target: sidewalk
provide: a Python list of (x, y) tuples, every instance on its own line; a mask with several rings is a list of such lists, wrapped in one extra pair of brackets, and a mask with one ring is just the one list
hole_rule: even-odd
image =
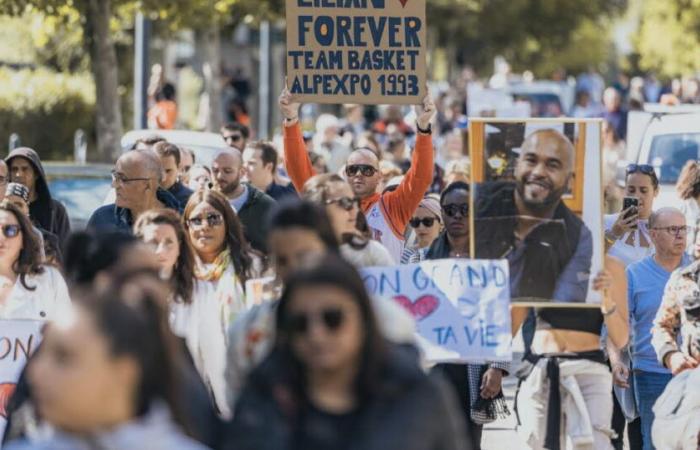
[(499, 450), (508, 449), (515, 450), (523, 448), (520, 440), (515, 431), (516, 423), (515, 415), (513, 405), (517, 381), (516, 377), (510, 376), (503, 380), (503, 386), (504, 394), (508, 402), (508, 406), (511, 414), (508, 418), (499, 420), (490, 424), (485, 425), (482, 437), (482, 450)]

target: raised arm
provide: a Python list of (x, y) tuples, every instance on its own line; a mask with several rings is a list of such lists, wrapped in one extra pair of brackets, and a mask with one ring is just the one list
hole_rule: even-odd
[(301, 193), (304, 185), (308, 179), (315, 175), (312, 164), (304, 143), (301, 127), (299, 121), (299, 114), (300, 104), (292, 102), (290, 93), (286, 87), (282, 92), (279, 98), (279, 103), (280, 109), (284, 118), (284, 161), (287, 172), (297, 192)]
[[(428, 189), (432, 183), (434, 166), (434, 152), (432, 138), (429, 129), (432, 120), (436, 112), (436, 107), (429, 93), (423, 100), (422, 105), (416, 107), (416, 123), (418, 130), (416, 145), (412, 157), (411, 166), (401, 183), (396, 190), (383, 195), (382, 199), (390, 220), (395, 230), (403, 233), (409, 220)], [(421, 132), (425, 129), (429, 132)]]

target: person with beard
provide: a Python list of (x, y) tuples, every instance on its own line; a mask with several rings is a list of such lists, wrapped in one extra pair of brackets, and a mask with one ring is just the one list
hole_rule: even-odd
[(265, 222), (268, 212), (275, 204), (275, 200), (250, 184), (240, 182), (245, 172), (241, 152), (235, 148), (229, 148), (219, 153), (213, 161), (212, 170), (214, 189), (225, 195), (243, 225), (246, 239), (254, 249), (265, 253), (266, 249), (265, 245), (267, 236)]

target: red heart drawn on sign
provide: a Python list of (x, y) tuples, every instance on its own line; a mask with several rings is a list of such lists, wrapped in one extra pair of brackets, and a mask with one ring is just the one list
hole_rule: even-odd
[(409, 0), (399, 0), (402, 5), (402, 7), (406, 7), (405, 6), (408, 1)]
[(0, 385), (0, 417), (8, 418), (7, 411), (7, 407), (10, 398), (15, 391), (16, 383), (4, 383)]
[(439, 307), (439, 302), (436, 297), (429, 295), (422, 296), (415, 301), (411, 301), (408, 297), (402, 295), (400, 296), (395, 296), (394, 300), (407, 310), (415, 319), (422, 320), (434, 312)]

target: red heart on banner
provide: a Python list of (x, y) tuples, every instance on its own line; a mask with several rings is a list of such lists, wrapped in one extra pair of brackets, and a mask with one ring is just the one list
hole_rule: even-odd
[(4, 383), (0, 385), (0, 417), (7, 418), (7, 407), (10, 398), (14, 392), (16, 387), (16, 383)]
[(411, 301), (408, 297), (402, 295), (400, 296), (395, 296), (394, 300), (407, 310), (415, 319), (422, 320), (434, 312), (439, 307), (439, 302), (436, 297), (429, 295), (422, 296), (415, 301)]
[(408, 1), (409, 0), (399, 0), (402, 5), (402, 7), (406, 7), (405, 6)]

